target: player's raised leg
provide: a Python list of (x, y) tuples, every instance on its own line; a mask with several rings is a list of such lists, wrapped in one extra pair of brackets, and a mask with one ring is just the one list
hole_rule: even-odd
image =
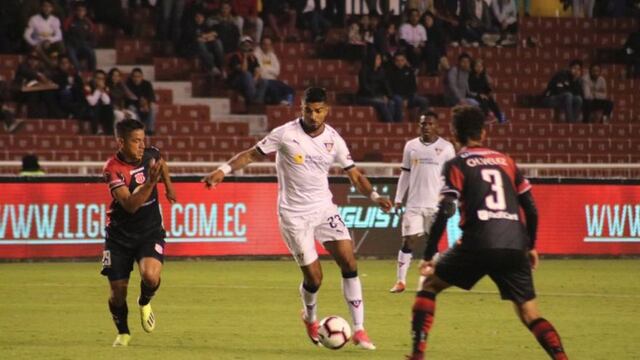
[(118, 334), (112, 346), (128, 346), (131, 337), (128, 325), (128, 309), (126, 299), (127, 295), (128, 279), (121, 279), (119, 280), (110, 281), (110, 287), (111, 291), (109, 300), (108, 302), (113, 321), (118, 331)]
[(324, 246), (331, 254), (337, 263), (341, 270), (342, 276), (342, 286), (343, 294), (350, 312), (354, 329), (353, 341), (357, 345), (365, 349), (374, 350), (375, 346), (369, 338), (364, 327), (364, 306), (361, 283), (357, 271), (357, 264), (354, 254), (353, 243), (350, 238), (349, 240), (340, 240), (324, 242)]
[(141, 323), (144, 330), (149, 333), (155, 329), (156, 319), (150, 304), (151, 300), (160, 286), (160, 275), (162, 267), (162, 262), (156, 258), (150, 257), (143, 257), (139, 263), (139, 267), (141, 276), (140, 293), (138, 300), (139, 310), (140, 308)]
[(568, 358), (564, 350), (560, 337), (558, 333), (551, 323), (542, 317), (538, 310), (535, 299), (520, 304), (514, 302), (516, 312), (521, 320), (529, 329), (551, 358), (555, 360), (567, 360)]
[(323, 276), (321, 266), (319, 260), (316, 258), (311, 264), (300, 267), (303, 274), (303, 281), (300, 285), (299, 289), (303, 306), (302, 315), (302, 319), (305, 325), (308, 337), (315, 345), (319, 345), (319, 338), (318, 331), (319, 325), (317, 319), (317, 301), (318, 291), (321, 285)]

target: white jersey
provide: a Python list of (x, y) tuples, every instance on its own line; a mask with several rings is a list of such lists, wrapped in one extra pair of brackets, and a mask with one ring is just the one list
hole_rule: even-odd
[(326, 124), (324, 130), (320, 135), (313, 137), (304, 132), (301, 123), (302, 119), (296, 119), (274, 129), (256, 145), (256, 149), (263, 154), (276, 152), (276, 164), (278, 183), (278, 208), (280, 213), (292, 213), (297, 216), (311, 213), (332, 203), (332, 194), (329, 189), (328, 174), (332, 165), (335, 161), (346, 170), (355, 166), (345, 142), (335, 129)]
[[(400, 177), (409, 176), (406, 208), (437, 208), (438, 204), (440, 191), (443, 185), (441, 174), (442, 168), (445, 163), (456, 156), (454, 146), (449, 142), (441, 138), (432, 143), (423, 143), (419, 137), (409, 140), (405, 145), (403, 154), (402, 167), (403, 173)], [(395, 202), (401, 204), (407, 189), (407, 185), (402, 186), (401, 181), (399, 181)]]

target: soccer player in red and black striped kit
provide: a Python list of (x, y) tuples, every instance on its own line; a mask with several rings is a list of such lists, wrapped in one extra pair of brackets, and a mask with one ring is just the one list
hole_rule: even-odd
[[(446, 163), (443, 169), (444, 185), (437, 215), (431, 230), (420, 269), (421, 274), (426, 277), (413, 305), (412, 336), (413, 344), (411, 360), (424, 359), (428, 335), (434, 320), (437, 294), (452, 285), (469, 291), (484, 275), (488, 275), (499, 288), (502, 299), (512, 301), (519, 318), (530, 330), (552, 359), (561, 360), (568, 359), (558, 333), (549, 321), (543, 318), (538, 311), (531, 270), (536, 268), (539, 260), (535, 245), (538, 218), (529, 182), (522, 175), (510, 157), (482, 146), (486, 136), (483, 113), (478, 107), (459, 107), (454, 110), (452, 129), (458, 141), (464, 146), (455, 158)], [(459, 202), (463, 235), (458, 244), (444, 253), (436, 262), (434, 257), (448, 218), (456, 212), (456, 201)], [(525, 214), (525, 221), (521, 221), (520, 208)]]
[(109, 300), (109, 308), (118, 331), (118, 335), (112, 346), (127, 346), (130, 340), (130, 334), (127, 321), (128, 311), (126, 299), (130, 273), (133, 269), (133, 263), (137, 262), (141, 277), (141, 289), (138, 301), (143, 329), (147, 332), (154, 331), (156, 319), (151, 308), (150, 302), (160, 285), (160, 277), (164, 256), (165, 235), (158, 199), (157, 182), (164, 181), (167, 199), (173, 204), (176, 198), (170, 178), (167, 163), (161, 158), (159, 149), (152, 147), (145, 147), (145, 137), (144, 126), (139, 120), (125, 119), (116, 124), (116, 136), (119, 146), (119, 151), (106, 162), (103, 172), (104, 179), (108, 184), (113, 201), (108, 212), (109, 221), (106, 229), (106, 239), (102, 262), (102, 274), (109, 278), (111, 293)]

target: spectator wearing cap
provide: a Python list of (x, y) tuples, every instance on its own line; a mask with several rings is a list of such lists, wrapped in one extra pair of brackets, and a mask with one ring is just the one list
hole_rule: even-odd
[(582, 114), (583, 96), (583, 90), (581, 82), (582, 64), (581, 60), (573, 60), (569, 65), (569, 69), (561, 70), (554, 75), (549, 82), (545, 91), (543, 101), (545, 105), (554, 108), (557, 113), (562, 113), (565, 117), (565, 121), (572, 123), (579, 122)]
[(253, 39), (249, 36), (243, 36), (240, 43), (239, 50), (229, 56), (228, 65), (228, 82), (230, 86), (244, 97), (246, 105), (257, 103), (263, 103), (266, 90), (266, 83), (261, 76), (261, 71), (259, 62), (253, 52)]
[(22, 167), (19, 176), (40, 176), (45, 175), (45, 171), (40, 166), (38, 157), (34, 154), (28, 154), (22, 157)]
[(60, 19), (53, 14), (53, 5), (52, 0), (43, 0), (41, 4), (40, 12), (34, 15), (29, 19), (28, 24), (24, 32), (24, 38), (27, 43), (36, 50), (41, 59), (49, 66), (52, 66), (49, 62), (49, 54), (55, 52), (59, 54), (64, 52), (63, 37)]
[(80, 71), (82, 68), (79, 61), (82, 57), (86, 60), (87, 64), (86, 70), (95, 71), (96, 67), (96, 57), (94, 47), (95, 40), (94, 31), (95, 31), (93, 22), (87, 16), (87, 9), (85, 3), (79, 2), (74, 5), (74, 14), (68, 17), (64, 22), (65, 38), (69, 58), (76, 69)]
[(609, 121), (613, 110), (614, 105), (612, 101), (607, 98), (607, 85), (606, 81), (602, 75), (600, 65), (596, 64), (592, 64), (590, 68), (589, 73), (584, 75), (582, 79), (583, 92), (584, 96), (583, 111), (583, 116), (584, 122), (588, 123), (591, 122), (592, 114), (601, 113), (601, 121), (605, 123)]
[(279, 60), (273, 49), (272, 39), (266, 35), (261, 41), (259, 46), (255, 48), (254, 55), (258, 61), (259, 65), (261, 78), (266, 82), (265, 103), (270, 104), (281, 103), (291, 105), (293, 101), (294, 90), (289, 85), (278, 79), (280, 72), (280, 65)]

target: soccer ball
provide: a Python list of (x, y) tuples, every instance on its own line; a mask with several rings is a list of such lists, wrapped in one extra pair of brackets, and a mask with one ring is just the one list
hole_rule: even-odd
[(333, 315), (335, 316), (329, 316), (321, 320), (319, 324), (319, 329), (318, 331), (320, 342), (324, 347), (335, 350), (339, 349), (349, 342), (351, 335), (351, 329), (347, 321), (341, 317)]

